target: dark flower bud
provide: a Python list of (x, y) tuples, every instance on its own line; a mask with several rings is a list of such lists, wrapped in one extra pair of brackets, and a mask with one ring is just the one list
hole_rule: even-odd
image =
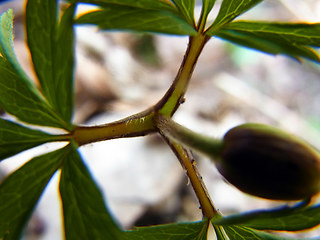
[(224, 136), (223, 143), (222, 152), (220, 152), (220, 160), (215, 161), (218, 170), (224, 176), (226, 180), (239, 189), (246, 193), (264, 198), (278, 200), (298, 200), (310, 197), (319, 192), (320, 188), (320, 155), (315, 149), (297, 137), (272, 127), (260, 124), (245, 124), (236, 127), (228, 131)]

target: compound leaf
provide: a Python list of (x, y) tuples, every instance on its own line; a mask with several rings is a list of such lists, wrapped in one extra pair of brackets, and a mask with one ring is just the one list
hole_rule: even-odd
[(190, 25), (194, 26), (195, 24), (194, 20), (194, 16), (195, 0), (173, 0), (173, 1), (176, 5), (179, 10), (187, 21), (188, 21)]
[(1, 75), (0, 82), (0, 106), (7, 112), (15, 116), (19, 119), (28, 123), (46, 126), (66, 128), (66, 123), (56, 114), (43, 97), (24, 72), (16, 59), (13, 49), (13, 14), (11, 10), (9, 10), (0, 16), (0, 77)]
[(66, 239), (104, 239), (123, 240), (123, 233), (114, 222), (106, 208), (103, 197), (76, 149), (75, 143), (70, 145), (70, 151), (64, 160), (61, 170), (60, 189), (60, 193), (63, 205), (64, 222)]
[(100, 10), (94, 11), (81, 16), (76, 20), (76, 23), (81, 24), (93, 24), (98, 25), (101, 29), (108, 30), (136, 31), (141, 32), (149, 32), (169, 34), (180, 35), (196, 35), (197, 33), (195, 29), (184, 19), (178, 15), (171, 13), (173, 12), (165, 11), (153, 10), (131, 7), (109, 4)]
[(187, 223), (179, 223), (163, 225), (160, 225), (152, 227), (143, 227), (137, 228), (131, 231), (127, 231), (125, 235), (125, 240), (160, 240), (164, 239), (177, 240), (207, 240), (208, 222), (206, 220), (201, 222)]
[(5, 179), (0, 186), (0, 239), (13, 240), (19, 238), (23, 229), (42, 193), (44, 189), (53, 175), (59, 167), (67, 149), (64, 148), (38, 157), (35, 157)]
[(256, 229), (263, 230), (288, 231), (298, 231), (307, 229), (312, 228), (320, 224), (320, 204), (315, 206), (307, 207), (284, 207), (268, 210), (264, 210), (254, 211), (246, 213), (238, 214), (225, 217), (215, 222), (217, 224), (225, 226), (228, 225), (239, 225)]
[(6, 120), (0, 118), (0, 161), (5, 158), (12, 156), (20, 152), (25, 150), (36, 146), (46, 142), (53, 141), (55, 138), (55, 136), (46, 133), (38, 130), (34, 130), (23, 126), (13, 122)]
[(52, 107), (66, 122), (70, 122), (72, 116), (73, 106), (73, 52), (74, 48), (73, 19), (73, 14), (75, 9), (75, 5), (71, 5), (63, 14), (60, 24), (57, 21), (57, 1), (46, 1), (31, 0), (27, 1), (26, 14), (27, 38), (35, 70), (37, 74), (41, 87), (42, 92)]
[(230, 22), (240, 15), (252, 8), (259, 3), (263, 1), (264, 0), (223, 0), (218, 14), (215, 20), (212, 25), (211, 25), (207, 31), (207, 34), (212, 36), (215, 32), (225, 24)]

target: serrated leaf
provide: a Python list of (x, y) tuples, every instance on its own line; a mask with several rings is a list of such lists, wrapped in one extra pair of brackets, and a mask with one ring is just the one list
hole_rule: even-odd
[(20, 236), (23, 229), (42, 193), (44, 189), (53, 175), (59, 167), (65, 154), (66, 148), (65, 148), (34, 158), (10, 175), (1, 183), (0, 188), (0, 239), (12, 240), (19, 239)]
[(0, 31), (0, 52), (2, 56), (0, 56), (0, 106), (7, 112), (15, 116), (19, 119), (25, 122), (38, 125), (63, 128), (67, 128), (67, 124), (54, 112), (42, 96), (38, 90), (31, 82), (17, 61), (13, 49), (13, 30), (12, 26), (13, 16), (11, 9), (0, 17), (0, 22), (1, 26)]
[(136, 1), (128, 0), (79, 0), (76, 2), (81, 3), (88, 3), (103, 7), (107, 6), (111, 4), (122, 6), (131, 7), (142, 8), (142, 9), (163, 10), (177, 12), (177, 10), (170, 0), (160, 0), (156, 1), (152, 0), (134, 0)]
[(170, 12), (166, 11), (150, 10), (138, 8), (115, 5), (109, 5), (104, 7), (103, 9), (91, 12), (81, 16), (76, 20), (76, 23), (81, 24), (94, 24), (99, 26), (99, 28), (106, 30), (138, 31), (141, 32), (149, 32), (180, 35), (196, 35), (197, 33), (195, 29), (187, 22), (182, 18)]
[(195, 26), (194, 17), (195, 0), (173, 0), (173, 1), (186, 20), (188, 21), (191, 26)]
[(257, 50), (274, 55), (279, 54), (283, 54), (298, 60), (302, 57), (316, 62), (320, 62), (320, 58), (317, 52), (310, 47), (293, 44), (288, 44), (281, 42), (277, 42), (269, 40), (265, 38), (254, 36), (250, 34), (231, 30), (226, 30), (222, 29), (216, 33), (216, 36), (234, 43), (253, 49)]
[(252, 8), (264, 0), (223, 0), (220, 9), (216, 18), (212, 25), (208, 28), (207, 33), (207, 34), (212, 36), (215, 32), (225, 24), (230, 22), (240, 15)]
[(228, 216), (218, 220), (214, 223), (221, 225), (239, 225), (256, 229), (261, 230), (289, 231), (298, 231), (307, 229), (312, 228), (320, 224), (320, 205), (317, 205), (306, 208), (292, 207), (293, 208), (283, 207), (274, 209), (266, 210), (260, 210), (239, 214)]
[(73, 106), (73, 50), (74, 52), (73, 15), (76, 5), (71, 5), (64, 13), (59, 25), (57, 21), (57, 1), (48, 1), (28, 0), (26, 8), (26, 20), (28, 45), (30, 49), (34, 67), (40, 83), (42, 91), (49, 103), (53, 108), (66, 122), (70, 122), (72, 116)]
[(63, 209), (65, 232), (66, 239), (102, 239), (123, 240), (123, 233), (114, 222), (105, 206), (103, 197), (100, 191), (91, 176), (87, 168), (84, 164), (77, 150), (75, 145), (71, 145), (71, 150), (70, 152), (64, 161), (61, 170), (60, 189), (60, 193), (63, 205)]
[(0, 161), (5, 158), (12, 156), (20, 152), (25, 150), (50, 141), (54, 141), (55, 137), (54, 135), (50, 135), (41, 131), (30, 129), (16, 123), (6, 120), (0, 118)]
[(208, 222), (206, 220), (201, 222), (187, 223), (180, 223), (161, 225), (156, 226), (152, 227), (143, 227), (137, 228), (131, 231), (127, 231), (125, 235), (125, 240), (161, 240), (165, 239), (176, 240), (207, 240)]

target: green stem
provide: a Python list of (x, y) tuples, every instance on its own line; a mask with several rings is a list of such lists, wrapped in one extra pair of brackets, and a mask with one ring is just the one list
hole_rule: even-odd
[(209, 37), (201, 35), (190, 37), (189, 45), (183, 61), (176, 77), (174, 81), (162, 99), (154, 106), (140, 113), (138, 113), (124, 119), (114, 122), (97, 126), (76, 126), (71, 135), (74, 140), (79, 144), (79, 146), (93, 142), (125, 137), (130, 137), (143, 136), (150, 133), (156, 132), (157, 130), (154, 123), (154, 116), (158, 114), (158, 112), (172, 117), (173, 114), (179, 106), (187, 89), (188, 84), (199, 56), (205, 44), (209, 39)]
[(157, 126), (162, 134), (169, 138), (174, 140), (182, 144), (200, 152), (210, 157), (210, 158), (214, 158), (219, 159), (223, 146), (223, 141), (219, 139), (212, 138), (195, 132), (175, 122), (170, 118), (166, 116), (158, 114), (155, 119)]
[(182, 63), (176, 77), (174, 81), (162, 99), (155, 105), (155, 109), (159, 110), (159, 113), (169, 116), (172, 116), (179, 106), (183, 101), (184, 95), (187, 89), (189, 81), (191, 77), (196, 64), (205, 44), (210, 38), (210, 37), (200, 34), (189, 38), (189, 42), (187, 50)]
[(96, 126), (77, 126), (72, 133), (73, 139), (77, 142), (79, 146), (90, 143), (100, 141), (118, 138), (131, 137), (143, 136), (156, 131), (154, 124), (154, 114), (152, 111), (148, 110), (114, 122), (102, 125)]

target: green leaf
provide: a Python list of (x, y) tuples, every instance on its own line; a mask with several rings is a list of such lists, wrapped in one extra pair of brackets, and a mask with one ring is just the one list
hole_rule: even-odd
[(237, 32), (250, 34), (250, 36), (268, 39), (268, 40), (276, 42), (276, 43), (281, 42), (288, 45), (306, 45), (316, 47), (320, 47), (320, 23), (311, 24), (305, 23), (287, 23), (265, 22), (258, 22), (240, 21), (236, 21), (238, 22), (233, 22), (224, 26), (223, 29), (236, 31)]
[(7, 112), (15, 116), (22, 121), (33, 124), (45, 126), (67, 128), (67, 125), (51, 108), (35, 86), (31, 82), (17, 61), (13, 49), (13, 28), (12, 24), (13, 18), (12, 10), (7, 10), (9, 11), (1, 15), (0, 20), (0, 54), (1, 52), (0, 61), (0, 106)]
[(14, 18), (12, 9), (7, 10), (9, 11), (3, 13), (0, 17), (0, 25), (1, 23), (0, 30), (0, 57), (6, 58), (10, 63), (12, 68), (26, 81), (26, 83), (31, 85), (31, 82), (29, 81), (27, 76), (21, 67), (21, 66), (18, 62), (15, 54), (13, 49), (13, 38), (14, 40), (13, 31), (13, 18)]
[(225, 226), (223, 227), (230, 240), (234, 240), (232, 239), (239, 240), (284, 240), (295, 239), (293, 238), (288, 238), (273, 234), (266, 233), (261, 231), (256, 231), (256, 230), (240, 226), (232, 225), (234, 226)]
[(206, 19), (207, 19), (208, 16), (214, 5), (216, 1), (217, 0), (202, 0), (202, 6), (201, 15), (203, 15), (203, 18)]
[(152, 10), (163, 10), (177, 12), (177, 10), (170, 0), (160, 0), (156, 1), (152, 0), (134, 0), (136, 1), (128, 0), (79, 0), (76, 2), (83, 3), (88, 3), (100, 6), (101, 7), (105, 7), (110, 5), (111, 4), (128, 7), (133, 7)]
[(0, 161), (5, 158), (12, 156), (20, 152), (25, 150), (50, 141), (54, 141), (56, 137), (54, 135), (50, 135), (41, 131), (30, 129), (10, 121), (6, 120), (0, 118)]
[(76, 21), (76, 23), (81, 24), (94, 24), (98, 25), (101, 29), (110, 30), (121, 30), (130, 31), (149, 32), (169, 34), (180, 35), (196, 35), (197, 33), (195, 29), (187, 22), (182, 18), (176, 15), (171, 12), (167, 11), (150, 10), (132, 7), (128, 7), (110, 4), (104, 7), (103, 9), (91, 12), (87, 14), (80, 16)]
[(215, 224), (224, 225), (239, 225), (256, 229), (263, 230), (290, 231), (298, 231), (307, 229), (312, 228), (320, 224), (320, 205), (317, 205), (306, 208), (302, 207), (291, 207), (293, 208), (284, 207), (268, 210), (262, 210), (239, 214), (229, 216), (222, 218), (215, 222)]
[(320, 58), (316, 51), (315, 51), (309, 47), (293, 44), (287, 44), (281, 41), (277, 42), (261, 37), (253, 36), (249, 33), (239, 32), (231, 30), (226, 30), (222, 29), (216, 33), (216, 36), (234, 43), (253, 49), (257, 50), (274, 55), (279, 54), (283, 54), (298, 60), (302, 57), (316, 62), (320, 62)]
[(176, 240), (207, 240), (208, 222), (206, 220), (201, 222), (187, 223), (179, 223), (163, 225), (160, 225), (152, 227), (145, 227), (137, 228), (131, 231), (127, 231), (125, 235), (125, 240), (161, 240), (165, 239)]
[(75, 5), (72, 5), (65, 11), (60, 24), (57, 23), (57, 1), (48, 1), (28, 0), (26, 8), (26, 20), (28, 45), (30, 49), (34, 67), (41, 85), (41, 90), (51, 106), (66, 122), (70, 122), (72, 116), (73, 106), (73, 53), (74, 49), (73, 16)]
[(191, 26), (195, 26), (194, 13), (195, 4), (195, 0), (173, 0), (173, 1), (186, 20), (188, 21)]
[(263, 1), (264, 0), (223, 0), (218, 14), (215, 20), (212, 25), (211, 25), (207, 31), (207, 34), (213, 36), (218, 29), (219, 29), (225, 24), (230, 22), (240, 15), (252, 8), (259, 3)]
[(76, 146), (72, 144), (70, 153), (66, 157), (61, 168), (60, 193), (63, 205), (65, 232), (66, 239), (102, 239), (123, 240), (123, 233), (114, 222), (105, 206), (104, 200), (99, 190), (83, 162), (79, 154), (76, 149)]
[(4, 239), (8, 240), (19, 239), (20, 235), (44, 189), (53, 175), (59, 167), (67, 149), (65, 148), (34, 158), (6, 178), (0, 186), (0, 239)]

